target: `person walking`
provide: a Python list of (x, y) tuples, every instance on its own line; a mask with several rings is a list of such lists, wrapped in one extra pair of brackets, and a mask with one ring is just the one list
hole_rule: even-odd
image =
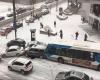
[(84, 41), (87, 41), (88, 36), (87, 36), (86, 32), (84, 36)]
[(77, 31), (75, 34), (75, 38), (77, 41), (79, 34)]
[(48, 28), (48, 38), (50, 35), (50, 30)]
[(60, 37), (62, 40), (63, 36), (63, 32), (61, 28), (60, 33)]
[(56, 21), (54, 21), (54, 27), (56, 27)]
[(44, 23), (40, 22), (40, 29), (43, 28), (43, 24)]

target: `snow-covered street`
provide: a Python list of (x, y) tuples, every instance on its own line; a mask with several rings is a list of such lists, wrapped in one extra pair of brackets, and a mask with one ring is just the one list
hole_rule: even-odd
[[(75, 32), (79, 31), (79, 35), (78, 40), (80, 41), (84, 41), (84, 34), (86, 33), (88, 36), (88, 41), (95, 42), (100, 42), (100, 39), (98, 33), (93, 32), (90, 26), (89, 27), (87, 23), (82, 23), (81, 18), (81, 16), (76, 14), (67, 17), (69, 18), (65, 20), (59, 20), (57, 17), (58, 12), (56, 12), (56, 8), (55, 7), (51, 9), (51, 13), (50, 13), (46, 15), (41, 17), (40, 20), (35, 20), (35, 22), (28, 25), (25, 21), (24, 19), (23, 22), (23, 27), (17, 29), (17, 37), (23, 39), (27, 42), (30, 42), (31, 40), (31, 34), (30, 29), (36, 29), (36, 40), (39, 41), (49, 44), (48, 43), (56, 42), (54, 43), (61, 41), (60, 37), (59, 36), (59, 32), (61, 28), (63, 32), (63, 39), (61, 40), (75, 40)], [(83, 72), (94, 78), (94, 80), (100, 80), (100, 72), (98, 71), (93, 70), (85, 68), (73, 66), (65, 64), (61, 64), (59, 63), (46, 60), (42, 59), (31, 59), (33, 63), (33, 72), (25, 76), (18, 73), (9, 71), (7, 67), (7, 63), (13, 58), (3, 58), (0, 64), (0, 80), (55, 80), (55, 77), (58, 72), (63, 71), (74, 70), (72, 69)], [(0, 36), (0, 53), (1, 55), (6, 48), (6, 43), (11, 40), (15, 38), (15, 35), (14, 30), (8, 34), (7, 38), (7, 40), (5, 36)], [(57, 33), (57, 35), (55, 36), (50, 36), (42, 34), (40, 34), (40, 22), (42, 22), (44, 26), (48, 26), (47, 25), (54, 29)], [(62, 3), (64, 4), (58, 5), (58, 7), (62, 7), (64, 10), (67, 6), (67, 3)], [(54, 27), (54, 21), (56, 21), (56, 27)], [(10, 5), (8, 4), (7, 4), (8, 6)]]

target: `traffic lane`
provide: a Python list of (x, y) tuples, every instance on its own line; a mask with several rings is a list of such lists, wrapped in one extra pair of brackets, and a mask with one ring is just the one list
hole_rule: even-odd
[[(9, 77), (8, 80), (9, 80), (9, 78), (13, 79), (12, 80), (17, 78), (17, 80), (24, 80), (22, 79), (27, 80), (34, 80), (32, 79), (37, 80), (51, 80), (55, 79), (55, 78), (58, 72), (59, 73), (61, 71), (68, 71), (74, 69), (74, 70), (83, 72), (89, 75), (89, 76), (94, 78), (94, 80), (100, 80), (100, 76), (99, 78), (100, 72), (98, 71), (97, 71), (85, 68), (74, 66), (62, 64), (58, 63), (43, 59), (36, 59), (38, 58), (34, 59), (29, 59), (32, 61), (33, 65), (33, 71), (26, 75), (21, 75), (23, 74), (13, 71), (9, 71), (7, 67), (7, 63), (14, 57), (10, 58), (6, 58), (2, 60), (4, 61), (1, 62), (0, 68), (0, 72), (1, 72), (7, 76)], [(7, 78), (6, 76), (5, 78)]]
[(38, 72), (37, 74), (36, 70), (34, 70), (34, 65), (33, 67), (33, 71), (28, 73), (29, 74), (23, 75), (19, 72), (13, 71), (9, 71), (7, 66), (9, 61), (14, 58), (18, 58), (16, 57), (13, 57), (9, 58), (3, 58), (1, 62), (0, 63), (0, 80), (49, 80), (44, 77), (40, 76), (38, 76)]

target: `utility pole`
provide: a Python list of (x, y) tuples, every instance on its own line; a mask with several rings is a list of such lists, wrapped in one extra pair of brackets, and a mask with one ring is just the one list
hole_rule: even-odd
[(13, 27), (15, 31), (15, 40), (17, 38), (17, 34), (16, 23), (16, 15), (15, 4), (15, 0), (12, 0), (13, 6)]

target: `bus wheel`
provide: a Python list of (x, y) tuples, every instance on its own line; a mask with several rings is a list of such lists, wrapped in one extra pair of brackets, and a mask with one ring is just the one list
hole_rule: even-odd
[(58, 59), (59, 64), (60, 63), (64, 63), (64, 59), (60, 57)]
[(100, 64), (97, 68), (98, 71), (100, 71)]

